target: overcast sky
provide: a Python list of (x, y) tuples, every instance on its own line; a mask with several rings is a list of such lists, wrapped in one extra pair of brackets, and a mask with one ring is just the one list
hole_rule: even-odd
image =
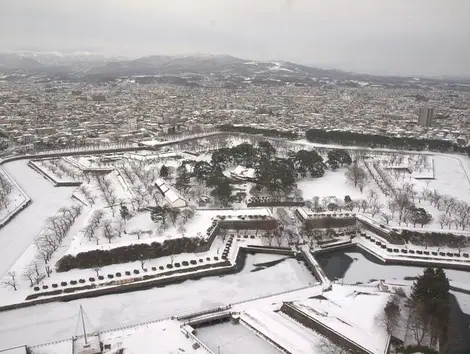
[(0, 0), (0, 51), (26, 50), (63, 51), (87, 50), (111, 55), (138, 56), (153, 54), (224, 53), (249, 59), (266, 60), (288, 60), (323, 67), (381, 74), (424, 75), (470, 75), (470, 0), (86, 0)]

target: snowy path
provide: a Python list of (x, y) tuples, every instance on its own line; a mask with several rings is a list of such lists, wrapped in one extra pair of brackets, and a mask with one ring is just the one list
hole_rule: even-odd
[(40, 175), (27, 166), (27, 160), (20, 160), (3, 165), (4, 169), (12, 176), (32, 201), (31, 205), (22, 211), (10, 222), (0, 229), (0, 247), (3, 251), (0, 260), (0, 276), (6, 273), (11, 266), (21, 255), (24, 252), (44, 226), (45, 219), (53, 215), (59, 208), (73, 202), (70, 198), (74, 188), (68, 187), (55, 187)]
[(287, 259), (272, 267), (262, 270), (252, 272), (252, 264), (266, 261), (265, 255), (248, 255), (245, 268), (241, 273), (219, 277), (204, 278), (154, 289), (73, 301), (47, 304), (0, 313), (0, 338), (1, 348), (27, 343), (34, 344), (67, 338), (73, 335), (76, 327), (79, 305), (83, 305), (88, 317), (95, 327), (101, 330), (123, 326), (180, 314), (191, 313), (258, 297), (303, 287), (313, 284), (315, 280), (305, 266), (292, 259)]

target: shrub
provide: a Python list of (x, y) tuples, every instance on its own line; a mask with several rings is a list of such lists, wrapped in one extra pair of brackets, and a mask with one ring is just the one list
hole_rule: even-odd
[(85, 284), (85, 279), (79, 279), (79, 283), (83, 284), (84, 282)]
[(125, 275), (130, 276), (131, 274), (131, 272), (129, 271), (125, 271)]
[(136, 269), (134, 269), (133, 272), (135, 274), (140, 274), (140, 271)]
[(171, 264), (167, 264), (167, 268), (170, 269), (174, 268), (173, 267), (173, 265)]
[(95, 280), (95, 278), (94, 277), (90, 277), (89, 280), (90, 282), (94, 282)]
[(75, 280), (73, 280), (69, 282), (71, 283), (69, 284), (73, 285), (77, 285), (77, 281)]
[(192, 260), (189, 262), (193, 265), (196, 265), (197, 263), (197, 261), (196, 260)]
[(99, 276), (98, 277), (99, 280), (104, 280), (104, 276), (101, 275)]
[(159, 270), (164, 270), (164, 266), (159, 266)]
[(188, 266), (189, 264), (189, 262), (187, 261), (182, 261), (182, 265), (184, 266)]
[(37, 286), (35, 286), (34, 289), (34, 291), (38, 291), (41, 289)]
[(219, 259), (216, 255), (214, 258), (215, 261), (218, 261)]
[(155, 267), (151, 267), (152, 271), (156, 271), (158, 269)]
[(179, 268), (181, 266), (179, 262), (175, 262), (174, 265), (175, 267)]
[(54, 283), (52, 284), (52, 288), (58, 288), (58, 284)]
[(168, 239), (161, 243), (155, 242), (148, 244), (135, 244), (114, 248), (110, 250), (93, 250), (79, 253), (74, 256), (70, 255), (66, 255), (59, 260), (57, 264), (57, 272), (63, 272), (68, 271), (75, 268), (82, 269), (105, 266), (113, 264), (125, 263), (137, 261), (143, 256), (147, 259), (157, 258), (172, 255), (170, 254), (192, 253), (205, 241), (195, 238), (182, 237), (184, 238), (176, 238)]
[(115, 276), (116, 274), (116, 277), (121, 277), (122, 276), (121, 272), (116, 272)]
[(206, 261), (210, 261), (212, 259), (210, 257), (206, 257)]
[(61, 286), (67, 286), (67, 282), (63, 281), (61, 282)]
[(106, 276), (110, 279), (113, 279), (114, 277), (114, 275), (113, 274), (109, 274)]
[(202, 258), (198, 260), (200, 261), (198, 262), (203, 263), (204, 260)]

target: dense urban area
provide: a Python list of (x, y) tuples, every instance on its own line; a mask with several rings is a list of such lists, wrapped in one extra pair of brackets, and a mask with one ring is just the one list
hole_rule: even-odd
[(0, 54), (0, 354), (260, 353), (325, 354), (466, 353), (470, 346), (470, 81), (408, 77), (383, 77), (312, 68), (288, 62), (251, 61), (228, 56), (154, 56), (131, 60), (111, 60), (96, 56), (67, 57), (48, 54)]

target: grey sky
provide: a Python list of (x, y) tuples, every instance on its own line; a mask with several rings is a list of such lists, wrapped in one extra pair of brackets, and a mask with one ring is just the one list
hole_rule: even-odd
[(85, 50), (114, 55), (137, 56), (153, 54), (224, 53), (251, 59), (284, 59), (324, 67), (363, 72), (391, 74), (456, 75), (470, 76), (470, 0), (0, 0), (0, 51), (21, 50), (70, 51)]

